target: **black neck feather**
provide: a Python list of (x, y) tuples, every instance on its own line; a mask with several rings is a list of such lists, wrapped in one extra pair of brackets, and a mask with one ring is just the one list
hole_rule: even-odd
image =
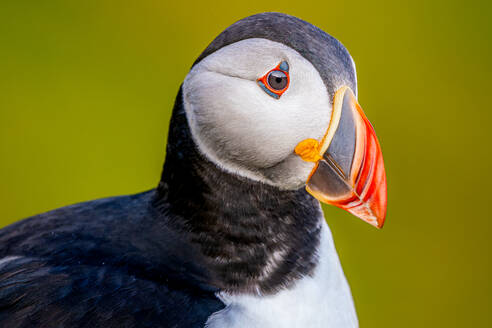
[(227, 173), (205, 158), (198, 150), (192, 139), (182, 101), (181, 89), (177, 97), (170, 125), (166, 158), (162, 177), (158, 187), (154, 204), (170, 226), (177, 230), (201, 251), (212, 278), (211, 284), (227, 292), (272, 293), (284, 287), (288, 287), (296, 280), (303, 276), (311, 274), (317, 262), (316, 250), (320, 240), (321, 216), (319, 203), (304, 190), (288, 191)]

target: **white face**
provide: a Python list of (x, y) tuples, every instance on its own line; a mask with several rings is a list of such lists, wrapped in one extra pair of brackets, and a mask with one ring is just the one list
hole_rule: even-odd
[[(328, 128), (332, 109), (332, 101), (318, 72), (311, 63), (290, 47), (265, 39), (247, 39), (222, 48), (200, 61), (188, 74), (183, 85), (184, 105), (193, 138), (202, 153), (213, 162), (226, 171), (286, 189), (296, 189), (303, 186), (315, 164), (302, 161), (294, 152), (296, 145), (304, 139), (311, 138), (320, 141)], [(267, 94), (256, 81), (283, 61), (288, 62), (290, 83), (287, 90), (277, 99)]]

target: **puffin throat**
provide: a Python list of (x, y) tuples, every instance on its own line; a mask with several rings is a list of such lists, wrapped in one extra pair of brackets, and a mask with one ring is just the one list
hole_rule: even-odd
[(319, 203), (303, 188), (296, 190), (281, 190), (276, 187), (231, 174), (222, 170), (200, 153), (192, 138), (183, 105), (182, 92), (180, 88), (174, 107), (169, 132), (166, 158), (162, 175), (153, 205), (172, 228), (182, 233), (183, 238), (188, 238), (190, 243), (197, 246), (205, 262), (214, 286), (224, 291), (236, 293), (270, 294), (289, 287), (297, 280), (304, 276), (312, 274), (318, 261), (317, 255), (323, 218)]

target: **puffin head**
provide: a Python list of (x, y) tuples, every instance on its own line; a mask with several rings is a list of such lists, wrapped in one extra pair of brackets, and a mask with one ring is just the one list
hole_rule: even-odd
[(286, 190), (305, 188), (320, 201), (341, 207), (377, 227), (382, 227), (386, 212), (386, 179), (380, 147), (372, 127), (362, 111), (356, 99), (357, 85), (355, 66), (350, 54), (340, 42), (314, 26), (297, 18), (279, 13), (264, 13), (245, 18), (232, 25), (219, 35), (198, 58), (183, 83), (183, 102), (192, 137), (201, 153), (224, 171)]

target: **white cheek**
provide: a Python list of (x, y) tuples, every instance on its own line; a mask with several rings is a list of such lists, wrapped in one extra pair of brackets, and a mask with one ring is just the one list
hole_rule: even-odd
[[(283, 45), (270, 41), (262, 40), (260, 53), (270, 46), (267, 57), (245, 63), (240, 60), (247, 53), (255, 52), (254, 46), (259, 44), (257, 40), (252, 43), (246, 40), (236, 43), (232, 52), (227, 47), (221, 50), (228, 52), (226, 57), (220, 50), (205, 59), (194, 68), (187, 77), (183, 86), (185, 106), (193, 136), (203, 153), (219, 165), (235, 172), (249, 171), (242, 175), (248, 176), (261, 174), (262, 170), (269, 170), (268, 175), (280, 179), (283, 174), (286, 181), (297, 175), (294, 181), (305, 177), (310, 171), (305, 167), (313, 165), (300, 165), (300, 159), (290, 159), (297, 144), (307, 138), (321, 139), (328, 127), (331, 114), (331, 101), (321, 78), (313, 66), (295, 51)], [(290, 66), (291, 81), (288, 90), (278, 99), (271, 97), (260, 88), (256, 80), (281, 61), (286, 59)], [(281, 172), (272, 173), (271, 167), (287, 161), (293, 164), (291, 170), (283, 164)], [(238, 68), (231, 67), (231, 62), (235, 62)], [(243, 43), (244, 49), (237, 45)], [(249, 75), (242, 76), (246, 70)]]

